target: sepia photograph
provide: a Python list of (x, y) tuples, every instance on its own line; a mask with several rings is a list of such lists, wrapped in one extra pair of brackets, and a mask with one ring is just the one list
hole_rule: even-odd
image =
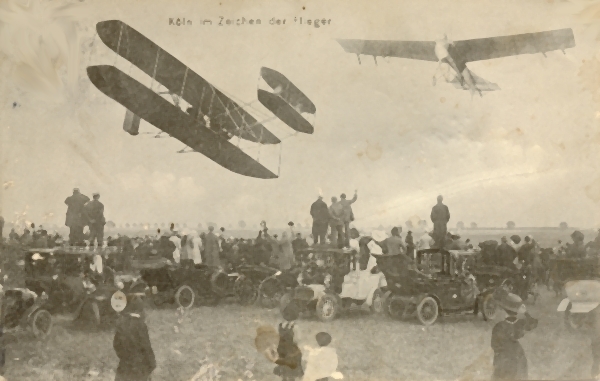
[(318, 0), (0, 0), (0, 381), (267, 381), (600, 380), (600, 0)]

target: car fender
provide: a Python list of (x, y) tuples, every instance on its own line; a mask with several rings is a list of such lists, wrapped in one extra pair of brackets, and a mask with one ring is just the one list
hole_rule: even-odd
[(570, 303), (570, 299), (567, 297), (568, 298), (564, 298), (560, 303), (557, 308), (557, 312), (565, 312)]

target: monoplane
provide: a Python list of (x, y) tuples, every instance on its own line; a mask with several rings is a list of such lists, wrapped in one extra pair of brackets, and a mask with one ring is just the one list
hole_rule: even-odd
[[(445, 34), (442, 40), (432, 41), (399, 41), (339, 39), (338, 41), (347, 53), (356, 53), (360, 64), (360, 55), (372, 55), (377, 64), (376, 57), (395, 57), (437, 62), (439, 71), (443, 65), (455, 73), (452, 78), (446, 76), (446, 81), (452, 83), (456, 88), (478, 92), (482, 97), (482, 91), (490, 91), (499, 90), (498, 85), (487, 81), (477, 76), (467, 68), (466, 63), (509, 56), (540, 53), (545, 56), (548, 51), (563, 50), (576, 46), (572, 29), (561, 29), (550, 31), (456, 41), (449, 40)], [(436, 85), (437, 75), (433, 76), (433, 85)]]
[[(233, 172), (247, 176), (265, 179), (279, 177), (239, 148), (239, 140), (243, 139), (261, 145), (278, 145), (282, 141), (240, 105), (156, 44), (120, 20), (98, 22), (96, 27), (98, 36), (108, 47), (152, 78), (150, 88), (114, 66), (108, 65), (89, 66), (86, 71), (92, 83), (102, 92), (122, 105), (127, 109), (123, 127), (130, 135), (138, 135), (141, 118), (162, 130), (156, 137), (163, 133), (180, 141), (188, 146), (178, 153), (198, 152)], [(313, 133), (313, 125), (305, 119), (301, 113), (314, 115), (316, 108), (308, 98), (284, 76), (272, 69), (261, 68), (261, 76), (274, 87), (271, 93), (258, 89), (260, 101), (281, 120), (298, 132)], [(154, 82), (164, 87), (166, 91), (154, 91)], [(237, 146), (229, 141), (235, 137), (239, 138)], [(173, 102), (165, 99), (164, 94), (170, 95)]]

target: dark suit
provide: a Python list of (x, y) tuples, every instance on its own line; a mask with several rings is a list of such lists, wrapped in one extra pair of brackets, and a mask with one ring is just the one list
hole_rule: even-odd
[(310, 213), (313, 219), (312, 231), (313, 239), (315, 244), (319, 243), (326, 243), (326, 238), (328, 227), (328, 223), (330, 218), (329, 211), (328, 207), (326, 203), (320, 199), (319, 199), (311, 205)]
[(432, 236), (435, 241), (436, 247), (441, 248), (445, 246), (447, 230), (447, 224), (450, 218), (449, 210), (447, 206), (441, 203), (437, 203), (432, 209), (430, 217), (434, 225), (433, 235)]
[(66, 217), (65, 225), (70, 228), (69, 239), (70, 244), (73, 245), (77, 244), (83, 241), (83, 229), (86, 224), (86, 219), (84, 215), (84, 205), (91, 200), (86, 196), (80, 193), (75, 193), (71, 196), (66, 198), (65, 203), (68, 207)]

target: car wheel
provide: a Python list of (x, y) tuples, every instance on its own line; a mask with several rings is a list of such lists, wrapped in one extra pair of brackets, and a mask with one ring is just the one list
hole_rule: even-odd
[(276, 279), (270, 278), (271, 279), (266, 279), (262, 282), (259, 287), (259, 291), (260, 303), (262, 307), (270, 309), (277, 307), (279, 304), (281, 299), (285, 292), (283, 287), (280, 282)]
[(493, 298), (493, 294), (488, 294), (483, 298), (482, 305), (482, 313), (484, 320), (489, 321), (487, 320), (492, 320), (495, 318), (497, 311), (497, 307), (495, 302)]
[(433, 324), (437, 320), (439, 312), (439, 308), (436, 300), (432, 297), (428, 296), (428, 297), (423, 298), (417, 307), (417, 316), (420, 322), (424, 325), (428, 326)]
[(383, 307), (384, 311), (392, 318), (396, 320), (401, 320), (403, 316), (405, 308), (405, 303), (398, 295), (391, 294), (385, 299)]
[(38, 309), (33, 315), (31, 319), (31, 328), (34, 335), (38, 338), (43, 338), (47, 336), (51, 331), (53, 325), (52, 316), (47, 310), (43, 309)]
[(175, 295), (175, 300), (178, 306), (187, 309), (191, 308), (194, 304), (195, 298), (195, 294), (193, 290), (190, 286), (186, 285), (181, 285), (178, 289)]
[(279, 305), (280, 313), (284, 314), (283, 313), (284, 309), (292, 302), (293, 298), (291, 293), (286, 293), (280, 298)]
[(321, 321), (328, 322), (334, 320), (338, 314), (340, 310), (341, 306), (337, 298), (330, 294), (324, 294), (318, 299), (316, 306), (316, 312), (317, 316)]
[(373, 295), (371, 307), (370, 307), (372, 312), (377, 313), (382, 313), (384, 310), (384, 295), (381, 289), (376, 289)]
[(257, 301), (258, 297), (258, 290), (250, 280), (246, 278), (247, 279), (238, 280), (235, 284), (234, 289), (235, 295), (239, 298), (240, 304), (246, 306), (251, 305)]

